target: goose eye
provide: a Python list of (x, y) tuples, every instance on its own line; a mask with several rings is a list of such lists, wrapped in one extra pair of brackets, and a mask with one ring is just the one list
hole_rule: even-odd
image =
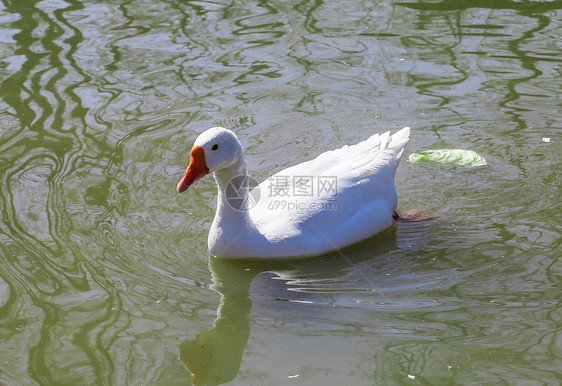
[(213, 151), (218, 149), (218, 144), (214, 144), (211, 149), (212, 151), (213, 149)]

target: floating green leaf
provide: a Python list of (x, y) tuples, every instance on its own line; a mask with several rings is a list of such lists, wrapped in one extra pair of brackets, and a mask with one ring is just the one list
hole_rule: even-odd
[(482, 166), (487, 164), (486, 160), (475, 152), (470, 150), (456, 149), (437, 149), (433, 150), (426, 150), (411, 154), (408, 161), (411, 163), (416, 163), (421, 160), (431, 162), (436, 162), (446, 164), (450, 164), (470, 166)]

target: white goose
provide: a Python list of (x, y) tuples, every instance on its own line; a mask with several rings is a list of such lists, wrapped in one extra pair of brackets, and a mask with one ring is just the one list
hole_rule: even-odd
[(396, 214), (397, 200), (394, 177), (402, 152), (409, 139), (410, 130), (407, 126), (391, 136), (389, 132), (380, 135), (376, 134), (359, 143), (323, 153), (311, 161), (304, 162), (281, 171), (251, 190), (242, 147), (234, 132), (220, 127), (214, 127), (205, 131), (197, 138), (191, 151), (189, 166), (177, 186), (178, 193), (183, 192), (196, 181), (212, 171), (218, 186), (218, 205), (208, 238), (208, 246), (211, 254), (224, 258), (288, 257), (319, 255), (357, 242), (372, 236), (390, 226)]

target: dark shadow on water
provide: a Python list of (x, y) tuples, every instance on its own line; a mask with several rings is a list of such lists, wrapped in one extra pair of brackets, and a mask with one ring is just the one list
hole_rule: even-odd
[(234, 379), (239, 371), (242, 358), (250, 333), (250, 314), (252, 307), (250, 296), (250, 289), (253, 279), (262, 272), (272, 272), (287, 280), (308, 278), (321, 279), (337, 279), (349, 274), (350, 270), (360, 270), (360, 265), (384, 256), (399, 249), (397, 239), (397, 228), (394, 226), (374, 237), (337, 252), (315, 257), (282, 260), (278, 259), (271, 260), (263, 259), (229, 260), (210, 257), (209, 264), (213, 282), (212, 289), (220, 293), (221, 299), (215, 322), (211, 328), (200, 333), (193, 339), (188, 339), (182, 342), (179, 348), (179, 358), (192, 376), (192, 382), (196, 385), (216, 385), (228, 382)]

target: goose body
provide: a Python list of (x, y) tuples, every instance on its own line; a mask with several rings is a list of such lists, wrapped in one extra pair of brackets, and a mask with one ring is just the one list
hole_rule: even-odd
[(370, 237), (391, 226), (397, 205), (397, 195), (394, 183), (394, 177), (402, 153), (409, 139), (410, 130), (406, 127), (391, 136), (389, 132), (374, 135), (359, 143), (323, 153), (314, 159), (282, 170), (251, 190), (242, 146), (232, 131), (216, 126), (205, 131), (197, 138), (191, 151), (190, 164), (176, 188), (181, 193), (205, 174), (213, 172), (218, 186), (218, 200), (216, 214), (209, 233), (208, 246), (211, 254), (221, 258), (288, 257), (320, 255), (332, 250), (344, 247)]

